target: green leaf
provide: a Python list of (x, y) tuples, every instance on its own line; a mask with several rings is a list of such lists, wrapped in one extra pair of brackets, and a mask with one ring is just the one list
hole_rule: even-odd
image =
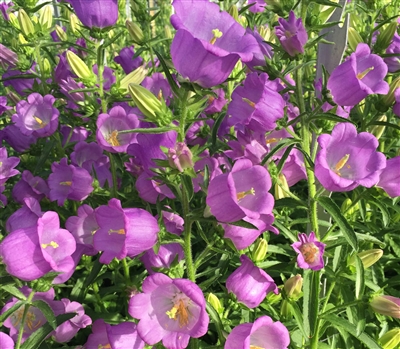
[(212, 148), (215, 148), (217, 139), (218, 131), (221, 124), (225, 117), (225, 113), (220, 113), (216, 119), (212, 128), (211, 133)]
[(353, 257), (355, 257), (356, 275), (356, 284), (355, 291), (356, 299), (360, 299), (363, 297), (365, 289), (365, 282), (364, 267), (362, 262), (358, 255), (357, 254)]
[(342, 330), (346, 331), (359, 340), (369, 349), (382, 349), (380, 345), (373, 339), (368, 335), (365, 333), (363, 333), (358, 336), (357, 335), (357, 327), (348, 321), (333, 314), (331, 314), (323, 317), (323, 318), (329, 322), (335, 327)]
[(368, 203), (372, 204), (378, 207), (379, 208), (382, 215), (382, 221), (385, 227), (390, 223), (390, 216), (389, 212), (384, 204), (382, 204), (382, 202), (377, 199), (370, 197), (369, 198)]
[(7, 285), (2, 285), (1, 288), (13, 296), (20, 300), (26, 300), (27, 298), (19, 289), (14, 286), (9, 284)]
[(300, 202), (292, 198), (284, 198), (276, 200), (274, 207), (275, 209), (278, 208), (287, 208), (304, 209), (308, 209), (308, 208), (305, 202), (300, 203)]
[(354, 250), (358, 250), (358, 243), (356, 235), (350, 225), (346, 219), (342, 214), (339, 208), (336, 204), (330, 197), (324, 196), (319, 196), (318, 201), (321, 205), (332, 217), (338, 225), (343, 235), (347, 241)]
[(13, 313), (19, 309), (20, 307), (24, 305), (24, 302), (18, 302), (15, 304), (10, 308), (0, 315), (0, 326), (2, 326), (3, 322)]
[(340, 122), (350, 122), (356, 125), (357, 124), (352, 121), (347, 119), (339, 116), (335, 114), (329, 113), (321, 113), (323, 114), (318, 114), (314, 116), (309, 119), (310, 121), (315, 120), (319, 120), (324, 119), (329, 121)]
[(250, 229), (258, 230), (258, 228), (254, 225), (250, 223), (243, 220), (239, 220), (239, 221), (228, 223), (228, 224), (245, 228)]
[(187, 202), (190, 202), (193, 197), (194, 193), (194, 191), (192, 179), (189, 175), (182, 174), (181, 176), (182, 182), (185, 188), (185, 193), (187, 196)]
[(154, 52), (158, 58), (165, 74), (169, 84), (175, 96), (179, 98), (181, 94), (178, 86), (170, 73), (170, 72), (165, 62), (163, 57), (157, 50), (153, 49)]
[(303, 316), (304, 330), (307, 334), (307, 337), (310, 338), (315, 334), (316, 329), (319, 310), (318, 302), (319, 298), (319, 286), (320, 278), (319, 280), (320, 273), (309, 270), (304, 271), (303, 288)]
[(219, 338), (222, 343), (220, 344), (224, 344), (225, 340), (225, 337), (223, 333), (223, 325), (222, 323), (219, 315), (212, 305), (208, 302), (206, 300), (206, 309), (214, 325), (216, 326)]
[(45, 301), (41, 300), (36, 300), (32, 302), (32, 306), (33, 306), (39, 309), (43, 314), (52, 328), (55, 330), (57, 326), (56, 321), (56, 319), (53, 311), (49, 305)]
[(312, 2), (322, 5), (334, 7), (341, 8), (343, 7), (339, 4), (338, 3), (332, 2), (328, 0), (312, 0)]
[[(22, 345), (20, 348), (23, 349), (27, 349), (38, 348), (39, 346), (54, 329), (53, 328), (49, 323), (46, 323), (40, 328), (32, 334), (29, 337)], [(76, 313), (65, 313), (67, 314), (62, 314), (56, 317), (56, 327), (57, 327), (66, 321), (76, 316)]]
[(274, 224), (285, 237), (289, 239), (293, 242), (297, 242), (298, 240), (296, 236), (284, 225), (277, 220), (273, 222), (275, 223)]
[(274, 155), (280, 150), (285, 147), (289, 146), (289, 145), (298, 143), (298, 141), (291, 138), (288, 138), (283, 140), (277, 145), (269, 152), (267, 154), (262, 160), (261, 163), (261, 165), (263, 165), (269, 161), (272, 157)]

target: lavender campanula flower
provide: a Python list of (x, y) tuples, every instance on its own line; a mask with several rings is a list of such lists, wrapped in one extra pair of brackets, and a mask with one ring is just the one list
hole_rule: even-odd
[(287, 181), (288, 186), (290, 187), (294, 185), (299, 181), (307, 178), (303, 154), (297, 149), (293, 149), (286, 160), (281, 172), (285, 177)]
[(62, 146), (65, 147), (65, 145), (71, 143), (84, 141), (91, 135), (91, 131), (89, 131), (84, 127), (81, 126), (73, 128), (67, 125), (62, 125), (60, 128), (60, 132), (63, 138), (62, 141)]
[(212, 95), (210, 95), (207, 101), (207, 107), (203, 111), (207, 114), (211, 114), (221, 112), (224, 106), (226, 105), (227, 101), (225, 98), (225, 91), (222, 89), (215, 89), (213, 92), (216, 94), (216, 98)]
[(80, 168), (73, 165), (68, 165), (67, 158), (62, 158), (59, 163), (55, 162), (51, 165), (52, 172), (49, 176), (48, 183), (50, 190), (49, 197), (51, 201), (57, 201), (58, 205), (62, 206), (67, 198), (68, 199), (78, 201), (85, 200), (93, 190), (92, 184), (93, 180), (91, 176), (84, 168)]
[(197, 173), (197, 177), (192, 179), (193, 184), (195, 193), (196, 192), (198, 192), (204, 184), (205, 168), (207, 167), (209, 174), (209, 180), (211, 180), (217, 176), (221, 175), (222, 173), (221, 168), (220, 170), (218, 160), (212, 157), (206, 156), (195, 163), (194, 169)]
[(142, 339), (138, 334), (137, 325), (132, 322), (122, 322), (116, 325), (110, 325), (105, 323), (103, 319), (97, 319), (92, 326), (92, 334), (90, 334), (84, 347), (87, 349), (118, 349), (122, 348), (137, 349), (143, 349), (145, 345)]
[(16, 53), (5, 46), (1, 44), (0, 45), (0, 63), (10, 67), (12, 68), (15, 67), (18, 62), (18, 57)]
[(32, 93), (27, 97), (27, 101), (22, 100), (17, 104), (16, 109), (17, 113), (13, 115), (12, 120), (22, 133), (28, 136), (32, 134), (37, 137), (46, 137), (52, 135), (58, 127), (58, 121), (59, 111), (55, 108), (53, 106), (55, 99), (52, 95), (45, 95), (44, 97), (37, 93)]
[(85, 87), (83, 83), (79, 82), (76, 82), (71, 76), (67, 76), (66, 80), (62, 79), (59, 83), (60, 91), (62, 93), (71, 101), (75, 103), (82, 102), (85, 100), (85, 94), (82, 92), (76, 92), (70, 93), (70, 91), (78, 89), (81, 89)]
[(7, 206), (8, 200), (6, 196), (2, 194), (4, 192), (5, 188), (5, 186), (0, 185), (0, 208), (3, 208)]
[(243, 86), (239, 86), (232, 92), (232, 100), (228, 107), (227, 114), (228, 116), (224, 122), (223, 131), (228, 127), (235, 125), (244, 125), (252, 130), (260, 133), (274, 130), (276, 127), (276, 121), (284, 116), (284, 111), (285, 103), (281, 95), (274, 89), (274, 85), (269, 81), (267, 73), (258, 74), (254, 72), (248, 75), (245, 80)]
[[(105, 90), (109, 90), (116, 80), (116, 78), (114, 75), (114, 71), (110, 68), (106, 66), (104, 67), (103, 76), (103, 87)], [(98, 75), (98, 67), (96, 63), (92, 68), (94, 74)]]
[[(22, 96), (24, 96), (28, 93), (25, 93), (26, 90), (32, 90), (35, 79), (31, 78), (17, 78), (13, 79), (7, 80), (3, 82), (4, 87), (12, 86), (17, 93)], [(2, 75), (2, 79), (5, 79), (13, 76), (20, 75), (24, 75), (31, 74), (34, 67), (34, 64), (29, 70), (25, 72), (21, 72), (20, 70), (11, 70), (10, 68)]]
[(380, 171), (386, 167), (386, 159), (384, 154), (376, 151), (379, 144), (375, 136), (367, 132), (357, 133), (356, 127), (352, 124), (348, 123), (339, 123), (334, 128), (331, 135), (325, 134), (318, 137), (318, 141), (320, 148), (315, 161), (315, 175), (325, 189), (332, 191), (350, 191), (360, 185), (369, 188), (373, 186), (378, 182)]
[(177, 214), (167, 211), (161, 211), (163, 219), (163, 222), (168, 233), (179, 235), (179, 237), (184, 230), (184, 219)]
[[(289, 332), (285, 326), (279, 321), (275, 322), (268, 316), (261, 316), (260, 318), (256, 319), (254, 323), (244, 323), (235, 327), (228, 336), (224, 347), (225, 349), (242, 348), (265, 348), (266, 343), (270, 349), (287, 349), (290, 343), (290, 339)], [(269, 346), (273, 344), (273, 347)]]
[(316, 240), (314, 232), (310, 232), (309, 236), (303, 233), (299, 234), (298, 237), (300, 241), (296, 242), (291, 245), (294, 250), (298, 253), (297, 260), (298, 267), (304, 269), (310, 269), (316, 271), (321, 269), (324, 267), (324, 263), (323, 256), (326, 245)]
[(259, 66), (265, 66), (265, 57), (269, 58), (267, 59), (272, 59), (273, 55), (273, 52), (271, 46), (266, 43), (264, 38), (260, 35), (256, 28), (255, 27), (253, 31), (249, 28), (246, 28), (246, 33), (253, 36), (257, 41), (259, 48), (257, 51), (254, 51), (254, 56), (252, 60), (250, 62), (246, 62), (246, 64), (249, 68), (253, 70), (254, 67)]
[(2, 332), (0, 332), (0, 342), (2, 346), (2, 349), (14, 349), (14, 342), (11, 337), (6, 334)]
[(44, 197), (49, 195), (49, 188), (45, 180), (38, 176), (34, 176), (29, 170), (25, 170), (22, 174), (20, 181), (15, 184), (12, 190), (12, 195), (14, 200), (19, 203), (23, 203), (25, 198), (33, 198), (39, 201), (43, 199)]
[(139, 56), (135, 57), (134, 46), (132, 45), (133, 46), (125, 47), (120, 51), (119, 56), (114, 57), (114, 62), (118, 63), (122, 68), (124, 70), (125, 74), (128, 74), (142, 65), (143, 61), (142, 57)]
[(175, 12), (171, 17), (171, 23), (177, 31), (171, 46), (171, 55), (174, 66), (182, 76), (207, 88), (220, 84), (228, 77), (239, 59), (245, 62), (251, 61), (253, 57), (253, 52), (258, 49), (258, 45), (254, 37), (245, 34), (245, 29), (226, 12), (221, 12), (218, 5), (207, 1), (183, 0), (175, 0), (173, 4)]
[(120, 200), (115, 199), (111, 199), (107, 206), (104, 205), (97, 208), (95, 212), (96, 218), (99, 228), (94, 235), (94, 247), (103, 252), (100, 258), (100, 263), (109, 264), (113, 258), (122, 259), (128, 256), (133, 257), (153, 247), (157, 240), (157, 235), (159, 231), (159, 227), (156, 219), (148, 212), (142, 209), (136, 208), (122, 208)]
[(170, 105), (170, 100), (172, 96), (172, 91), (167, 79), (165, 78), (163, 74), (159, 73), (153, 73), (151, 77), (147, 77), (143, 80), (142, 85), (144, 87), (154, 94), (159, 100), (164, 99), (166, 103), (166, 105)]
[[(396, 72), (400, 70), (400, 57), (398, 56), (395, 56), (391, 57), (385, 57), (384, 60), (388, 67), (388, 71), (392, 73)], [(398, 35), (395, 31), (392, 42), (388, 47), (386, 50), (386, 54), (400, 54), (400, 35)]]
[(255, 308), (259, 306), (269, 292), (273, 292), (278, 295), (278, 289), (273, 279), (261, 269), (255, 266), (253, 262), (245, 255), (240, 255), (241, 266), (230, 275), (226, 281), (226, 289), (236, 295), (238, 301), (244, 304), (249, 308)]
[(355, 52), (343, 63), (334, 69), (328, 81), (327, 86), (331, 93), (335, 103), (341, 106), (354, 106), (371, 94), (387, 94), (389, 91), (389, 84), (383, 80), (387, 74), (388, 68), (382, 58), (377, 55), (370, 53), (370, 47), (366, 44), (360, 43), (357, 47)]
[(43, 215), (40, 205), (36, 199), (30, 198), (26, 198), (23, 202), (23, 206), (17, 210), (7, 219), (6, 224), (6, 229), (9, 233), (19, 229), (23, 229), (31, 227), (36, 226), (38, 218)]
[(161, 245), (159, 249), (157, 255), (152, 248), (144, 253), (144, 254), (140, 259), (144, 265), (149, 274), (151, 275), (155, 273), (154, 269), (161, 268), (169, 269), (171, 265), (175, 260), (178, 262), (184, 258), (184, 252), (182, 246), (178, 243), (172, 243), (168, 244)]
[(166, 197), (173, 199), (175, 197), (171, 190), (169, 189), (167, 185), (157, 180), (152, 179), (153, 173), (149, 171), (145, 171), (140, 174), (135, 183), (135, 186), (139, 194), (140, 198), (152, 204), (156, 204), (157, 200), (162, 201)]
[(203, 336), (207, 331), (209, 322), (209, 318), (205, 308), (206, 303), (202, 291), (196, 284), (189, 280), (183, 279), (172, 279), (163, 274), (157, 273), (148, 277), (144, 280), (142, 288), (143, 292), (135, 295), (130, 299), (128, 309), (129, 314), (133, 317), (140, 320), (137, 327), (138, 332), (140, 336), (147, 344), (154, 345), (162, 340), (163, 346), (168, 349), (183, 349), (187, 347), (190, 337), (197, 338)]
[(18, 157), (8, 157), (7, 151), (6, 147), (0, 147), (0, 185), (4, 184), (8, 179), (9, 178), (14, 176), (20, 173), (19, 171), (14, 168), (19, 164), (20, 160)]
[(119, 131), (138, 128), (139, 122), (138, 117), (134, 114), (126, 114), (125, 110), (120, 106), (116, 106), (111, 109), (108, 114), (100, 114), (96, 122), (97, 128), (96, 136), (97, 142), (102, 148), (112, 153), (121, 152), (126, 152), (129, 145), (135, 141), (136, 137), (135, 133), (119, 134)]
[(7, 105), (7, 97), (5, 96), (0, 96), (0, 116), (5, 112), (8, 110), (14, 109), (12, 107), (8, 106)]
[(10, 7), (14, 6), (13, 2), (2, 2), (0, 5), (0, 11), (2, 14), (3, 18), (7, 21), (9, 21), (9, 17), (8, 12), (10, 11), (8, 11)]
[(275, 33), (284, 49), (289, 55), (293, 57), (299, 54), (304, 54), (304, 47), (308, 39), (308, 35), (305, 29), (301, 18), (297, 18), (292, 10), (289, 14), (288, 21), (282, 18), (278, 18), (279, 26), (275, 27)]
[(67, 0), (72, 6), (74, 10), (76, 15), (82, 23), (84, 25), (90, 28), (96, 27), (99, 28), (103, 28), (108, 27), (113, 25), (117, 22), (118, 18), (118, 0)]
[(400, 196), (400, 156), (398, 156), (387, 160), (385, 168), (381, 172), (379, 176), (379, 180), (376, 186), (381, 188), (392, 198)]
[(400, 88), (397, 88), (394, 92), (395, 102), (393, 106), (393, 112), (396, 116), (400, 117)]
[(265, 0), (248, 0), (247, 2), (247, 6), (248, 5), (252, 4), (253, 5), (249, 7), (249, 11), (255, 13), (262, 12), (264, 11), (267, 4), (266, 4)]
[(248, 217), (254, 219), (259, 219), (262, 214), (271, 214), (274, 203), (273, 196), (268, 192), (271, 187), (271, 180), (268, 172), (263, 166), (253, 166), (250, 160), (244, 159), (236, 161), (233, 167), (232, 171), (218, 176), (211, 180), (208, 189), (208, 193), (206, 201), (211, 210), (212, 215), (216, 217), (218, 221), (227, 223), (232, 222)]
[(60, 229), (59, 218), (57, 212), (48, 211), (38, 218), (36, 225), (31, 227), (16, 230), (7, 235), (0, 245), (0, 255), (8, 273), (25, 281), (31, 281), (39, 278), (51, 271), (61, 272), (54, 280), (53, 283), (62, 283), (69, 279), (75, 268), (75, 263), (71, 256), (74, 252), (76, 248), (75, 238), (65, 229)]
[(15, 151), (19, 152), (23, 152), (29, 149), (31, 144), (36, 143), (38, 137), (33, 134), (29, 135), (22, 134), (18, 127), (13, 124), (5, 127), (4, 129), (0, 130), (0, 139), (4, 139)]

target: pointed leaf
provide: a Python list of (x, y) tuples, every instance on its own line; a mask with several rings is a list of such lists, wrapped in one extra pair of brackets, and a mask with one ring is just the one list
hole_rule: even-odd
[(19, 299), (20, 300), (26, 300), (27, 298), (19, 289), (12, 285), (8, 284), (9, 285), (2, 285), (1, 288), (13, 296)]
[(52, 328), (55, 330), (57, 326), (56, 321), (56, 319), (53, 311), (49, 305), (49, 304), (42, 300), (36, 300), (32, 302), (32, 306), (33, 306), (39, 309), (43, 314)]

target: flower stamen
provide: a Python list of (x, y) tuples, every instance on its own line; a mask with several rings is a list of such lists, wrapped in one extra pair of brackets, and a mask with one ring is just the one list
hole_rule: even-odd
[(212, 30), (213, 36), (213, 37), (210, 41), (211, 44), (214, 45), (217, 39), (222, 37), (223, 33), (218, 29), (214, 29)]
[[(337, 164), (336, 164), (334, 168), (334, 172), (338, 175), (341, 176), (340, 170), (344, 167), (349, 159), (350, 155), (351, 154), (346, 154), (345, 156), (341, 158)], [(352, 167), (349, 165), (345, 166), (349, 169)]]
[(59, 247), (59, 246), (56, 242), (52, 241), (51, 242), (46, 244), (44, 243), (41, 244), (41, 246), (43, 249), (50, 246), (54, 248), (55, 249)]
[(119, 146), (121, 145), (118, 139), (118, 131), (116, 130), (114, 130), (109, 136), (106, 140), (111, 146)]
[(187, 326), (189, 323), (189, 318), (190, 314), (183, 300), (179, 299), (177, 303), (175, 303), (171, 310), (167, 311), (166, 314), (169, 318), (175, 320), (179, 319), (179, 326), (182, 327)]
[(357, 78), (360, 80), (362, 80), (370, 71), (374, 70), (374, 69), (373, 65), (372, 67), (370, 67), (365, 70), (364, 71), (357, 74)]
[(314, 243), (306, 243), (306, 244), (301, 245), (299, 249), (303, 256), (306, 263), (311, 264), (309, 263), (314, 263), (319, 253), (319, 250)]
[(250, 190), (242, 192), (237, 193), (237, 200), (240, 201), (248, 195), (255, 195), (255, 192), (254, 188), (251, 188)]
[(119, 235), (124, 235), (126, 234), (125, 229), (122, 228), (117, 230), (112, 229), (111, 228), (108, 232), (109, 235), (113, 233), (115, 233)]

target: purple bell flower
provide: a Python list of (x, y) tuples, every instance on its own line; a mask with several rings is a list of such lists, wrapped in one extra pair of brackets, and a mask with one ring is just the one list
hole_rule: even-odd
[(206, 303), (202, 291), (196, 284), (189, 280), (183, 279), (172, 279), (163, 274), (157, 273), (146, 278), (143, 283), (142, 287), (143, 293), (136, 294), (130, 299), (128, 309), (129, 314), (133, 317), (140, 320), (137, 328), (140, 336), (148, 345), (154, 345), (162, 340), (163, 346), (168, 349), (183, 349), (187, 347), (190, 337), (198, 338), (206, 334), (209, 322), (209, 318), (205, 308)]
[(82, 23), (84, 25), (90, 28), (96, 27), (99, 28), (103, 28), (108, 27), (113, 25), (117, 22), (118, 18), (118, 0), (67, 0), (72, 6), (74, 10), (76, 15)]
[(323, 256), (326, 245), (316, 240), (314, 232), (310, 232), (309, 236), (303, 233), (299, 234), (298, 237), (300, 241), (296, 242), (291, 245), (294, 250), (298, 253), (297, 260), (298, 267), (304, 269), (310, 269), (316, 271), (321, 269), (324, 267), (324, 263)]
[(189, 168), (193, 168), (194, 165), (193, 160), (193, 156), (190, 150), (184, 142), (177, 142), (174, 147), (168, 148), (168, 159), (170, 167), (176, 169), (180, 172), (184, 172), (184, 170)]
[(110, 325), (105, 323), (103, 319), (98, 319), (93, 323), (92, 330), (92, 334), (90, 334), (86, 343), (84, 346), (87, 349), (137, 349), (143, 349), (145, 345), (142, 339), (138, 334), (137, 325), (132, 322), (122, 322), (117, 325)]
[(43, 215), (40, 205), (35, 199), (31, 198), (26, 198), (23, 202), (23, 207), (15, 211), (8, 219), (6, 223), (6, 230), (11, 233), (12, 232), (19, 229), (24, 229), (32, 227), (37, 225), (37, 219)]
[(290, 343), (290, 339), (289, 332), (285, 326), (279, 321), (275, 322), (268, 316), (262, 316), (253, 323), (244, 323), (235, 327), (228, 336), (224, 348), (226, 349), (241, 348), (239, 349), (252, 348), (287, 349)]
[(381, 172), (379, 176), (379, 180), (376, 186), (381, 188), (392, 198), (400, 196), (400, 155), (391, 159), (387, 160), (385, 168)]
[(16, 53), (5, 46), (1, 44), (0, 45), (0, 64), (8, 66), (12, 68), (15, 67), (18, 62), (18, 57)]
[[(116, 78), (114, 75), (114, 71), (110, 68), (106, 66), (104, 67), (103, 76), (103, 87), (105, 90), (109, 90), (116, 80)], [(93, 72), (97, 77), (98, 73), (98, 68), (97, 64), (95, 64), (92, 69), (93, 69)]]
[(7, 206), (8, 200), (6, 196), (2, 194), (4, 191), (5, 190), (5, 186), (1, 186), (0, 184), (0, 208), (3, 208)]
[(155, 95), (159, 100), (164, 99), (167, 105), (171, 104), (170, 103), (170, 99), (172, 96), (172, 91), (167, 79), (165, 78), (163, 74), (159, 73), (153, 73), (151, 77), (145, 77), (141, 85), (147, 89)]
[[(252, 71), (254, 67), (259, 66), (265, 66), (265, 57), (269, 58), (267, 59), (272, 59), (273, 55), (273, 52), (271, 46), (266, 43), (264, 38), (260, 35), (256, 28), (255, 27), (253, 32), (250, 28), (246, 28), (246, 33), (253, 36), (256, 39), (259, 46), (259, 50), (254, 52), (254, 57), (251, 61), (246, 63), (247, 67), (248, 66)], [(264, 0), (263, 0), (264, 4), (265, 4)]]
[[(4, 87), (12, 86), (17, 93), (22, 96), (26, 96), (27, 95), (26, 90), (32, 90), (35, 79), (31, 78), (33, 79), (15, 78), (17, 79), (12, 79), (4, 81), (3, 86), (4, 84)], [(23, 75), (30, 74), (32, 73), (31, 69), (34, 69), (34, 64), (29, 70), (25, 72), (21, 72), (20, 70), (11, 70), (10, 68), (2, 75), (2, 79), (6, 79), (6, 78), (18, 75)]]
[(238, 301), (244, 304), (249, 308), (255, 308), (259, 306), (269, 292), (273, 292), (278, 295), (278, 289), (273, 279), (261, 269), (255, 266), (253, 262), (245, 255), (240, 255), (241, 266), (230, 275), (226, 281), (226, 287), (229, 293), (234, 293)]
[(153, 247), (157, 240), (157, 235), (159, 231), (159, 227), (156, 219), (148, 212), (142, 209), (136, 208), (122, 208), (120, 200), (115, 199), (111, 199), (107, 206), (104, 205), (97, 208), (95, 212), (96, 218), (99, 228), (94, 235), (94, 247), (103, 252), (100, 258), (100, 263), (109, 264), (114, 257), (120, 260), (128, 256), (133, 257)]
[(181, 0), (175, 0), (173, 3), (175, 14), (171, 16), (171, 23), (177, 31), (171, 46), (171, 55), (173, 63), (177, 70), (183, 77), (204, 87), (208, 88), (219, 84), (226, 80), (240, 58), (244, 62), (252, 61), (253, 53), (258, 49), (258, 45), (253, 36), (245, 35), (245, 29), (226, 12), (221, 12), (218, 5), (209, 1)]
[(122, 68), (124, 70), (125, 74), (128, 74), (142, 65), (143, 61), (142, 57), (139, 56), (134, 58), (135, 53), (134, 50), (134, 46), (129, 46), (131, 47), (125, 47), (120, 51), (119, 56), (114, 57), (114, 62), (118, 63)]
[(65, 147), (68, 142), (68, 144), (76, 142), (84, 141), (91, 135), (91, 131), (88, 131), (85, 127), (79, 126), (81, 127), (75, 127), (73, 128), (67, 125), (62, 125), (60, 128), (60, 132), (63, 138), (62, 142), (62, 146)]
[(216, 217), (218, 221), (227, 223), (234, 222), (247, 217), (254, 219), (258, 219), (264, 214), (271, 214), (274, 204), (274, 198), (269, 192), (271, 185), (271, 180), (268, 172), (263, 166), (253, 166), (250, 160), (244, 159), (236, 161), (231, 172), (223, 174), (214, 178), (210, 182), (206, 201), (211, 210), (211, 213)]
[(26, 169), (22, 174), (21, 180), (15, 184), (12, 190), (12, 195), (14, 200), (19, 203), (23, 203), (25, 198), (33, 198), (40, 202), (44, 197), (49, 195), (49, 188), (45, 180), (38, 176), (33, 176), (31, 172)]
[[(0, 348), (5, 349), (14, 349), (14, 342), (11, 337), (10, 337), (6, 334), (2, 332), (0, 332), (0, 344), (3, 346)], [(0, 7), (2, 5), (1, 3)]]
[(3, 18), (7, 21), (9, 21), (8, 9), (13, 6), (14, 6), (14, 3), (12, 2), (2, 2), (0, 5), (0, 11), (2, 14)]
[(373, 186), (378, 182), (380, 171), (386, 167), (386, 159), (384, 154), (376, 151), (379, 144), (375, 136), (367, 132), (357, 133), (356, 127), (352, 124), (348, 123), (339, 123), (334, 128), (331, 135), (325, 134), (318, 137), (318, 141), (320, 148), (315, 161), (315, 175), (326, 190), (343, 192), (352, 190), (360, 185), (369, 188)]
[(180, 236), (181, 234), (184, 230), (184, 219), (177, 214), (167, 211), (162, 211), (163, 221), (164, 224), (167, 232)]
[[(388, 71), (392, 73), (396, 72), (400, 70), (400, 57), (398, 56), (394, 56), (392, 57), (388, 57), (384, 58), (384, 62), (386, 63), (388, 67)], [(395, 31), (392, 42), (389, 46), (386, 51), (387, 54), (400, 54), (400, 35), (398, 35)]]
[(150, 275), (156, 273), (153, 268), (162, 268), (169, 269), (174, 260), (178, 262), (184, 258), (184, 252), (182, 246), (178, 243), (171, 243), (169, 244), (165, 244), (160, 246), (158, 253), (156, 254), (153, 249), (149, 249), (140, 259), (144, 265), (146, 269)]
[(0, 116), (5, 112), (8, 110), (14, 109), (12, 107), (8, 106), (7, 105), (7, 97), (5, 96), (0, 96)]
[(15, 167), (19, 164), (20, 160), (19, 158), (15, 157), (8, 157), (7, 151), (6, 147), (0, 147), (0, 185), (4, 184), (8, 179), (9, 178), (14, 176), (20, 173), (19, 171), (14, 168)]
[(222, 89), (217, 89), (213, 91), (217, 96), (217, 97), (210, 95), (207, 101), (207, 107), (203, 111), (207, 114), (211, 114), (221, 112), (224, 106), (226, 105), (227, 101), (225, 98), (225, 91)]
[(387, 74), (388, 68), (382, 58), (377, 55), (370, 53), (370, 48), (367, 44), (361, 43), (357, 47), (355, 53), (354, 51), (347, 60), (334, 69), (327, 83), (327, 87), (331, 92), (334, 102), (341, 106), (354, 106), (371, 94), (387, 94), (389, 91), (389, 84), (383, 80)]
[(152, 204), (156, 204), (157, 200), (162, 201), (166, 197), (174, 199), (175, 197), (171, 190), (163, 183), (157, 180), (157, 181), (152, 179), (153, 174), (148, 171), (143, 171), (139, 176), (136, 181), (135, 186), (139, 194), (140, 198)]
[(93, 180), (91, 176), (84, 168), (80, 168), (73, 165), (68, 165), (67, 158), (62, 158), (59, 163), (54, 162), (51, 167), (52, 171), (48, 179), (48, 183), (50, 190), (49, 197), (51, 201), (57, 201), (58, 205), (62, 206), (66, 199), (77, 201), (85, 200), (93, 190), (92, 184)]
[(248, 0), (247, 3), (247, 5), (253, 4), (253, 5), (249, 7), (249, 11), (253, 13), (263, 12), (264, 11), (267, 4), (266, 4), (265, 0)]
[(52, 135), (58, 127), (58, 122), (59, 110), (53, 107), (55, 99), (52, 95), (45, 95), (44, 97), (37, 93), (33, 93), (28, 96), (27, 101), (22, 100), (17, 104), (16, 109), (17, 113), (13, 115), (12, 120), (22, 133), (28, 136), (32, 134), (37, 137), (47, 137)]
[(297, 18), (292, 10), (289, 14), (288, 21), (282, 18), (278, 18), (279, 26), (275, 27), (275, 33), (284, 49), (289, 55), (293, 57), (299, 54), (304, 54), (304, 46), (308, 39), (308, 35), (305, 29), (301, 18)]
[(19, 152), (23, 152), (29, 149), (31, 144), (36, 143), (37, 137), (32, 134), (28, 136), (23, 134), (18, 127), (13, 124), (7, 126), (2, 130), (0, 130), (0, 140), (2, 139), (6, 141), (15, 151)]

